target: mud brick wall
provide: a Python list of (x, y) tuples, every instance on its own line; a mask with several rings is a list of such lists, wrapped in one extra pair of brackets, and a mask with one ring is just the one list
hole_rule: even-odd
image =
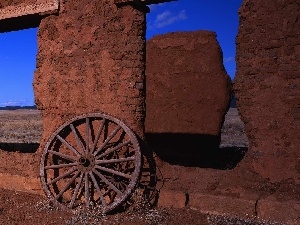
[(198, 31), (194, 32), (179, 32), (156, 36), (147, 42), (146, 73), (146, 120), (145, 124), (146, 134), (146, 140), (151, 149), (164, 161), (173, 164), (177, 164), (189, 166), (196, 166), (209, 161), (214, 157), (214, 153), (219, 149), (221, 128), (230, 102), (231, 84), (230, 79), (224, 68), (222, 58), (222, 53), (214, 32), (204, 31)]
[(222, 58), (222, 52), (218, 43), (214, 32), (204, 31), (197, 31), (195, 32), (179, 32), (156, 36), (147, 42), (147, 67), (146, 71), (147, 77), (147, 95), (146, 102), (147, 106), (146, 119), (146, 131), (153, 133), (183, 133), (196, 134), (219, 135), (223, 121), (229, 105), (231, 86), (230, 79), (224, 68)]
[(252, 164), (253, 171), (272, 182), (279, 182), (285, 180), (289, 180), (300, 184), (300, 153), (299, 149), (300, 145), (299, 131), (300, 125), (300, 37), (300, 6), (299, 1), (289, 0), (244, 0), (239, 12), (240, 20), (240, 24), (238, 34), (236, 41), (237, 45), (237, 73), (234, 86), (236, 94), (238, 108), (244, 122), (246, 133), (249, 139), (249, 151), (247, 157)]
[(38, 32), (38, 43), (37, 66), (34, 79), (35, 102), (41, 111), (44, 129), (42, 140), (48, 139), (52, 132), (71, 117), (85, 113), (94, 112), (104, 112), (122, 120), (142, 138), (144, 134), (145, 94), (144, 82), (145, 58), (144, 50), (145, 46), (145, 12), (130, 5), (119, 7), (115, 5), (113, 0), (101, 0), (97, 1), (91, 0), (70, 0), (61, 2), (59, 14), (50, 16), (42, 20)]

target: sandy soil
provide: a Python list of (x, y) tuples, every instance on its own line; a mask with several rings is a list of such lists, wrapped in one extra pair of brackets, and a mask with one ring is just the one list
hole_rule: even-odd
[(201, 214), (197, 211), (189, 209), (149, 208), (144, 205), (137, 206), (123, 213), (119, 213), (112, 215), (104, 215), (96, 209), (88, 211), (79, 209), (71, 211), (72, 210), (61, 210), (55, 207), (44, 197), (37, 195), (7, 190), (0, 189), (0, 224), (7, 225), (116, 225), (120, 224), (125, 225), (284, 225), (279, 223), (260, 220), (256, 218), (249, 218), (243, 219), (232, 217)]
[(45, 198), (41, 196), (25, 193), (0, 189), (0, 224), (11, 225), (48, 225), (52, 224), (73, 225), (80, 225), (84, 224), (95, 225), (114, 225), (118, 224), (131, 225), (163, 224), (186, 225), (191, 224), (200, 225), (204, 225), (208, 224), (207, 216), (196, 211), (182, 209), (178, 210), (172, 209), (165, 209), (159, 208), (151, 209), (144, 206), (135, 208), (125, 213), (120, 213), (112, 215), (104, 215), (96, 209), (95, 210), (87, 211), (78, 209), (73, 211), (60, 210), (55, 207)]

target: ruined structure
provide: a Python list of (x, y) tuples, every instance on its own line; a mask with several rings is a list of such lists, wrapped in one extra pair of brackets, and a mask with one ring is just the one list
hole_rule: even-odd
[[(178, 32), (155, 36), (147, 42), (146, 67), (146, 110), (146, 125), (147, 139), (152, 143), (157, 142), (161, 145), (165, 145), (163, 149), (157, 150), (159, 154), (166, 154), (162, 157), (169, 159), (175, 155), (186, 158), (187, 164), (192, 160), (197, 161), (204, 160), (203, 151), (212, 152), (219, 148), (221, 128), (224, 120), (224, 117), (228, 109), (231, 96), (231, 81), (224, 68), (223, 63), (222, 52), (218, 43), (214, 32), (204, 31), (197, 31), (195, 32)], [(201, 157), (196, 157), (199, 153)]]
[(34, 82), (35, 100), (38, 107), (42, 112), (43, 123), (45, 128), (42, 139), (47, 139), (52, 132), (63, 122), (75, 115), (90, 112), (105, 112), (123, 120), (138, 134), (143, 138), (144, 122), (144, 99), (145, 95), (144, 81), (145, 59), (144, 55), (145, 41), (145, 18), (146, 8), (136, 8), (130, 5), (119, 7), (111, 1), (104, 1), (100, 4), (95, 1), (74, 1), (61, 2), (59, 16), (53, 15), (43, 19), (39, 27), (38, 36), (38, 44), (37, 67)]
[[(42, 113), (44, 128), (39, 152), (32, 157), (28, 156), (24, 157), (17, 152), (4, 154), (5, 165), (10, 166), (18, 160), (27, 162), (15, 165), (18, 169), (12, 174), (0, 174), (2, 187), (26, 189), (35, 192), (40, 191), (40, 186), (37, 182), (38, 172), (31, 168), (26, 170), (21, 174), (17, 173), (26, 166), (38, 167), (39, 157), (50, 136), (53, 142), (47, 142), (47, 151), (43, 156), (41, 177), (50, 179), (45, 185), (51, 186), (74, 172), (54, 173), (44, 177), (44, 172), (60, 167), (77, 166), (85, 172), (85, 176), (76, 174), (66, 184), (56, 185), (56, 199), (61, 199), (66, 187), (77, 191), (80, 185), (84, 193), (82, 199), (89, 199), (89, 183), (81, 180), (93, 179), (91, 167), (98, 163), (134, 161), (137, 157), (133, 156), (100, 160), (89, 154), (78, 157), (72, 155), (81, 154), (70, 146), (62, 128), (55, 131), (61, 124), (65, 125), (80, 145), (84, 143), (74, 128), (78, 123), (64, 124), (70, 118), (86, 113), (102, 112), (116, 117), (125, 122), (133, 131), (130, 135), (136, 135), (140, 138), (144, 139), (145, 101), (145, 15), (148, 9), (144, 4), (164, 2), (169, 0), (70, 0), (66, 1), (52, 0), (0, 0), (0, 32), (4, 32), (39, 26), (37, 65), (34, 79), (35, 101)], [(244, 0), (240, 12), (240, 25), (237, 40), (237, 73), (234, 86), (239, 110), (245, 125), (250, 145), (245, 158), (235, 167), (222, 167), (222, 171), (210, 165), (202, 165), (191, 168), (159, 161), (160, 170), (163, 174), (164, 189), (160, 192), (159, 204), (166, 206), (190, 207), (206, 213), (217, 213), (258, 216), (265, 219), (274, 219), (285, 222), (299, 224), (300, 181), (299, 140), (298, 130), (300, 126), (299, 105), (299, 51), (299, 16), (300, 6), (297, 1), (289, 0), (264, 1), (256, 0)], [(205, 133), (205, 141), (211, 136), (218, 137), (224, 111), (227, 106), (229, 93), (228, 80), (221, 63), (220, 50), (212, 33), (201, 32), (190, 39), (183, 34), (155, 38), (148, 43), (151, 51), (151, 46), (173, 64), (169, 68), (166, 61), (157, 59), (148, 51), (149, 74), (146, 127), (148, 133), (175, 133), (187, 134), (185, 141), (180, 143), (176, 137), (172, 139), (181, 149), (189, 147), (190, 135)], [(216, 92), (214, 98), (194, 98), (200, 103), (200, 107), (210, 107), (208, 119), (217, 118), (205, 124), (202, 117), (196, 117), (198, 106), (189, 101), (191, 95), (202, 93), (195, 87), (199, 78), (194, 72), (195, 56), (190, 60), (177, 53), (178, 49), (203, 57), (202, 53), (194, 50), (200, 48), (207, 51), (207, 47), (215, 49), (210, 57), (198, 61), (202, 68), (195, 68), (210, 76), (217, 67), (223, 79), (210, 86), (210, 91)], [(95, 140), (97, 135), (89, 129), (90, 120), (80, 116), (81, 123), (78, 131), (85, 131), (86, 136)], [(117, 173), (111, 167), (105, 168), (111, 180), (122, 186), (113, 175), (120, 175), (131, 180), (131, 174)], [(228, 149), (218, 149), (214, 146), (215, 150), (209, 158), (212, 162), (218, 154), (220, 160), (226, 160)], [(104, 181), (114, 192), (114, 197), (124, 190)], [(65, 146), (65, 151), (59, 155), (50, 147)], [(108, 154), (125, 146), (129, 141), (114, 146)], [(189, 167), (194, 158), (196, 151), (190, 154), (187, 161)], [(182, 84), (182, 71), (190, 76), (183, 79), (190, 85)], [(53, 164), (45, 164), (49, 155), (55, 159)], [(97, 121), (98, 135), (102, 130), (101, 122)], [(160, 63), (160, 68), (150, 65), (155, 62)], [(217, 96), (221, 89), (226, 97)], [(182, 115), (177, 115), (177, 108), (181, 108)], [(138, 148), (136, 139), (133, 144), (134, 150)], [(65, 152), (70, 152), (75, 154), (65, 157)], [(92, 190), (98, 193), (98, 197), (102, 198), (99, 190)], [(74, 203), (74, 190), (70, 203)], [(175, 53), (166, 51), (169, 46)], [(168, 42), (164, 42), (161, 38), (168, 38)], [(162, 109), (166, 110), (170, 113), (166, 115)], [(84, 146), (89, 150), (89, 142)], [(106, 198), (102, 197), (104, 207)], [(173, 71), (164, 71), (165, 67)], [(166, 142), (165, 135), (161, 142)]]
[[(40, 174), (43, 188), (48, 196), (54, 200), (72, 207), (82, 200), (78, 194), (79, 190), (84, 192), (84, 202), (88, 208), (91, 200), (101, 202), (105, 211), (112, 210), (126, 199), (136, 185), (139, 176), (141, 164), (141, 156), (138, 139), (144, 139), (145, 99), (145, 16), (149, 9), (145, 4), (164, 2), (166, 1), (106, 0), (99, 1), (89, 0), (82, 1), (74, 0), (67, 1), (49, 0), (32, 1), (4, 1), (1, 5), (2, 19), (0, 24), (2, 32), (38, 26), (38, 50), (35, 75), (33, 84), (36, 104), (42, 115), (43, 131), (40, 146), (41, 151)], [(122, 178), (117, 180), (116, 175)]]
[(147, 76), (147, 105), (146, 132), (153, 133), (177, 133), (204, 134), (218, 136), (223, 122), (224, 116), (227, 112), (230, 99), (231, 85), (230, 79), (225, 70), (223, 64), (222, 52), (216, 38), (216, 34), (208, 31), (198, 31), (194, 32), (178, 32), (155, 36), (147, 42), (146, 72)]
[(300, 44), (299, 40), (300, 26), (300, 6), (298, 1), (261, 1), (257, 0), (249, 1), (245, 0), (239, 11), (240, 17), (240, 24), (237, 39), (237, 73), (234, 86), (237, 99), (237, 103), (240, 114), (245, 124), (246, 133), (249, 139), (249, 152), (246, 158), (251, 162), (253, 171), (263, 177), (269, 179), (271, 182), (292, 181), (300, 185), (300, 153), (299, 149), (300, 143), (299, 135), (300, 121), (300, 110), (299, 106), (300, 102), (299, 94), (300, 88), (300, 73), (299, 69), (300, 61)]

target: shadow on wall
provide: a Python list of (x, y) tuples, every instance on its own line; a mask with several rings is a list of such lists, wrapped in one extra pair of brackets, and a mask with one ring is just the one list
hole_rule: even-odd
[(225, 170), (234, 169), (244, 157), (248, 149), (245, 147), (231, 147), (219, 148), (220, 141), (220, 137), (211, 135), (197, 134), (159, 133), (146, 133), (146, 141), (148, 145), (155, 153), (159, 158), (168, 163), (174, 165), (179, 165), (189, 167), (211, 168), (216, 169)]
[(39, 143), (0, 143), (0, 149), (4, 151), (12, 152), (29, 153), (34, 153), (38, 150), (39, 146)]

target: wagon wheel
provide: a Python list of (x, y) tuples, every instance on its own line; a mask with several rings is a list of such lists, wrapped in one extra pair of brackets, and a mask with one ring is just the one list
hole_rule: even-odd
[(89, 207), (96, 204), (100, 206), (103, 210), (106, 213), (114, 209), (124, 201), (132, 192), (135, 187), (139, 177), (141, 162), (141, 154), (138, 141), (134, 134), (124, 123), (117, 119), (101, 113), (94, 113), (79, 116), (67, 122), (58, 128), (52, 135), (46, 144), (41, 158), (40, 171), (40, 175), (43, 188), (49, 198), (53, 201), (65, 207), (73, 208), (82, 205)]

